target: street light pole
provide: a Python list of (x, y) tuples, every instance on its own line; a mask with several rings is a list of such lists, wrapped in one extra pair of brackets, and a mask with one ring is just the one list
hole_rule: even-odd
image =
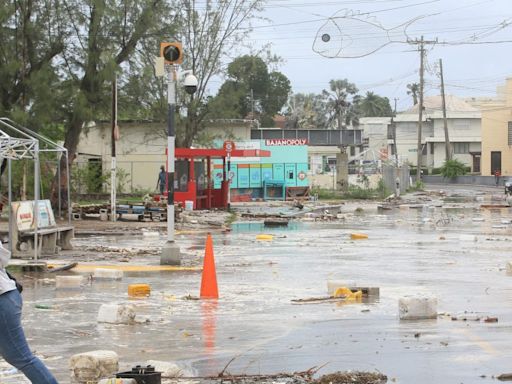
[[(181, 265), (181, 260), (180, 250), (174, 240), (174, 234), (175, 214), (174, 210), (175, 166), (175, 136), (176, 132), (175, 125), (176, 95), (176, 84), (178, 76), (177, 69), (177, 65), (181, 64), (183, 60), (183, 55), (182, 44), (178, 42), (164, 42), (160, 44), (160, 58), (156, 58), (155, 63), (155, 76), (163, 76), (167, 67), (168, 85), (168, 90), (167, 95), (168, 99), (167, 160), (167, 191), (168, 195), (167, 204), (167, 241), (162, 249), (160, 265)], [(185, 91), (191, 95), (197, 91), (198, 81), (191, 70), (188, 71), (180, 72), (180, 75), (188, 74), (183, 81)]]
[(167, 155), (167, 190), (168, 194), (167, 203), (167, 241), (162, 250), (160, 265), (181, 265), (180, 247), (174, 242), (174, 226), (175, 222), (174, 201), (174, 184), (175, 162), (175, 120), (176, 98), (176, 70), (174, 65), (167, 66), (168, 82), (168, 90), (167, 94), (168, 98)]

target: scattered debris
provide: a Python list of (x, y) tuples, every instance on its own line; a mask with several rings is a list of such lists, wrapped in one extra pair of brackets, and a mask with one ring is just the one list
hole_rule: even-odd
[(67, 264), (61, 267), (57, 267), (57, 268), (50, 266), (48, 267), (48, 271), (49, 273), (53, 273), (70, 270), (78, 265), (78, 263), (76, 262), (72, 262), (74, 263)]
[(311, 304), (318, 303), (335, 302), (344, 301), (347, 299), (343, 296), (327, 296), (323, 297), (315, 297), (299, 299), (292, 299), (291, 302), (297, 304), (304, 304), (309, 303)]
[(270, 218), (264, 220), (264, 226), (272, 227), (281, 226), (287, 226), (289, 222), (289, 219), (283, 218)]
[(351, 371), (346, 372), (338, 372), (330, 374), (325, 375), (313, 382), (316, 384), (377, 384), (386, 383), (388, 379), (387, 376), (380, 373), (369, 372)]
[(460, 314), (454, 315), (451, 316), (451, 320), (454, 321), (460, 320), (461, 321), (480, 321), (482, 316), (476, 313), (470, 312), (468, 312), (464, 311), (466, 312)]

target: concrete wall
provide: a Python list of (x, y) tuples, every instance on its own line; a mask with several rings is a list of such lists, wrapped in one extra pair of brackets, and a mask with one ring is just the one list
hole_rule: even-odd
[(396, 188), (396, 180), (398, 176), (400, 183), (400, 192), (404, 194), (410, 186), (410, 174), (408, 166), (396, 167), (388, 166), (384, 166), (382, 170), (382, 178), (388, 190), (392, 193), (394, 193)]
[[(120, 123), (120, 140), (116, 142), (116, 152), (117, 168), (129, 175), (126, 181), (125, 192), (134, 189), (155, 190), (159, 167), (166, 163), (165, 150), (167, 146), (166, 124), (146, 124)], [(88, 159), (92, 157), (97, 157), (103, 160), (102, 165), (104, 173), (109, 172), (111, 165), (111, 128), (109, 124), (100, 124), (99, 126), (87, 128), (80, 138), (80, 142), (77, 150), (78, 154), (76, 161), (80, 166), (85, 166)]]
[[(427, 176), (422, 177), (423, 182), (429, 184), (458, 184), (479, 185), (483, 185), (496, 186), (495, 176), (461, 176), (451, 179), (446, 179), (441, 176)], [(502, 176), (500, 179), (499, 185), (504, 185), (504, 179)]]
[[(309, 175), (310, 183), (311, 188), (316, 187), (326, 189), (335, 190), (336, 186), (336, 174), (332, 172), (328, 174), (316, 175)], [(379, 181), (383, 176), (379, 174), (374, 174), (372, 175), (367, 175), (369, 182), (369, 188), (377, 188)], [(358, 175), (348, 175), (348, 181), (349, 185), (358, 185), (362, 187), (364, 186), (358, 182)]]

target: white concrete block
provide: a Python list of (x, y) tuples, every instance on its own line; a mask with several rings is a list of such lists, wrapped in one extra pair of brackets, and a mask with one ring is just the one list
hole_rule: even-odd
[(96, 268), (94, 271), (93, 275), (94, 279), (116, 280), (121, 280), (123, 277), (123, 271), (119, 270), (103, 268)]
[(459, 240), (461, 241), (465, 241), (476, 242), (478, 241), (478, 239), (476, 235), (466, 234), (462, 234), (459, 236)]
[(84, 284), (85, 280), (84, 281), (84, 276), (80, 275), (70, 275), (68, 276), (56, 276), (56, 287), (57, 289), (64, 288), (79, 288)]
[(437, 298), (433, 297), (403, 297), (399, 299), (399, 318), (402, 320), (433, 319), (437, 318)]
[(129, 304), (118, 304), (114, 303), (112, 304), (102, 304), (99, 310), (97, 320), (100, 323), (123, 324), (133, 324), (136, 316), (135, 310), (133, 306)]
[(119, 368), (118, 360), (118, 356), (114, 351), (102, 350), (98, 350), (77, 354), (72, 356), (69, 363), (71, 372), (71, 383), (84, 384), (91, 382), (98, 382), (99, 380), (111, 377), (115, 375)]
[(144, 365), (150, 365), (156, 368), (154, 370), (161, 373), (162, 378), (173, 378), (185, 376), (183, 370), (177, 364), (170, 362), (150, 360)]

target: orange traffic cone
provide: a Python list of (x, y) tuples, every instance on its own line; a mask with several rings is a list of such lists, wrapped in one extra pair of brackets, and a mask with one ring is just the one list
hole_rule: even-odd
[(207, 236), (205, 251), (205, 255), (204, 260), (202, 277), (200, 294), (200, 298), (219, 298), (217, 283), (215, 266), (213, 248), (213, 243), (212, 238), (210, 232)]

